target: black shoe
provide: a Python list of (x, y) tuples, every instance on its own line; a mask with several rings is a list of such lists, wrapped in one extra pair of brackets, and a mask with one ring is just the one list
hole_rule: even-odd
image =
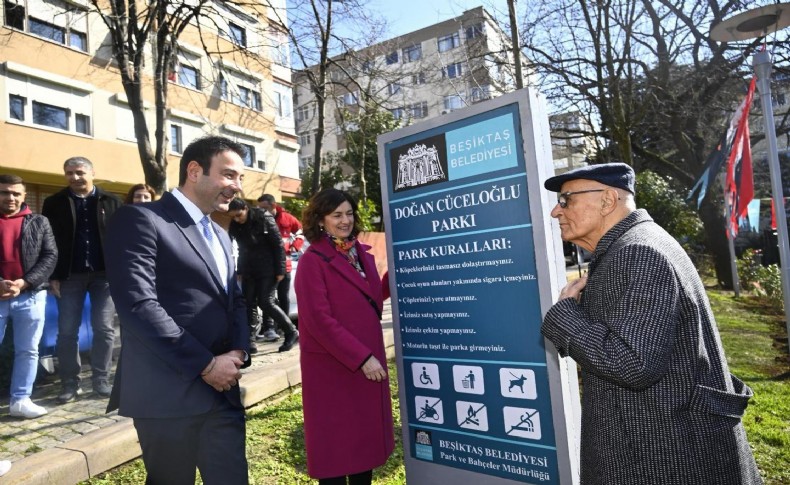
[(299, 340), (299, 335), (298, 331), (294, 331), (290, 334), (286, 335), (285, 339), (284, 344), (279, 347), (278, 352), (285, 352), (290, 351)]
[(112, 387), (107, 381), (106, 379), (100, 379), (95, 381), (93, 385), (93, 391), (101, 397), (108, 397), (111, 395)]
[(82, 390), (78, 386), (77, 384), (71, 384), (67, 385), (64, 385), (61, 394), (56, 397), (57, 403), (63, 404), (74, 401), (76, 397), (82, 394)]
[(256, 354), (258, 353), (258, 349), (256, 343), (254, 342), (250, 342), (249, 347), (249, 351), (247, 352), (251, 355)]

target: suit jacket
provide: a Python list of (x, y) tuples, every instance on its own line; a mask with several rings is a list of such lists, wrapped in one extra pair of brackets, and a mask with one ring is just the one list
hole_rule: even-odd
[(107, 233), (106, 257), (108, 282), (121, 324), (122, 349), (108, 411), (118, 405), (120, 415), (142, 418), (161, 418), (196, 415), (209, 411), (217, 399), (224, 395), (234, 406), (241, 407), (239, 386), (221, 394), (203, 381), (200, 374), (214, 356), (232, 350), (249, 350), (249, 336), (245, 304), (236, 281), (230, 249), (230, 241), (224, 230), (217, 230), (228, 264), (228, 280), (222, 283), (215, 262), (201, 231), (178, 200), (166, 192), (158, 202), (122, 206), (110, 222)]
[(572, 356), (582, 369), (583, 388), (581, 458), (581, 482), (585, 484), (728, 485), (762, 483), (740, 419), (753, 392), (745, 384), (730, 374), (706, 292), (693, 264), (680, 245), (643, 210), (637, 210), (609, 230), (599, 242), (590, 261), (588, 280), (579, 304), (572, 297), (561, 300), (548, 311), (541, 330), (563, 356)]
[(300, 259), (295, 279), (295, 288), (299, 303), (300, 358), (302, 377), (304, 426), (308, 473), (315, 478), (326, 478), (362, 472), (383, 465), (394, 448), (394, 432), (388, 379), (375, 383), (367, 379), (360, 368), (370, 355), (374, 355), (386, 367), (386, 359), (380, 317), (382, 306), (382, 291), (373, 256), (367, 252), (371, 247), (356, 242), (357, 252), (366, 274), (365, 278), (324, 238), (312, 244)]

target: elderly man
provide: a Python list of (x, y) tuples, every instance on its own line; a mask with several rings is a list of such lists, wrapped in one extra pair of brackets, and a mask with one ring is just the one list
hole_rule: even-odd
[(759, 484), (761, 480), (740, 420), (753, 391), (729, 372), (710, 305), (697, 271), (680, 245), (643, 210), (637, 210), (634, 201), (634, 172), (627, 164), (613, 163), (580, 168), (545, 180), (545, 188), (560, 194), (551, 215), (559, 221), (563, 240), (572, 242), (593, 253), (588, 275), (568, 284), (560, 293), (558, 302), (547, 312), (541, 330), (563, 356), (571, 356), (581, 367), (584, 387), (582, 412), (581, 477), (582, 484), (695, 484)]

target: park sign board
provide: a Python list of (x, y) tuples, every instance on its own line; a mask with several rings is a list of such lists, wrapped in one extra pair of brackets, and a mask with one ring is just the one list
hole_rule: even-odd
[(564, 262), (556, 224), (552, 225), (548, 214), (554, 203), (540, 184), (553, 173), (547, 117), (532, 89), (525, 89), (380, 136), (378, 146), (396, 346), (407, 482), (417, 484), (492, 483), (578, 484), (578, 391), (573, 363), (558, 357), (555, 348), (540, 335), (540, 324), (564, 280)]

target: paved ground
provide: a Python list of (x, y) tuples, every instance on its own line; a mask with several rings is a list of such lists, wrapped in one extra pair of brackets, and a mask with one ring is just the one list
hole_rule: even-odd
[[(137, 456), (139, 452), (130, 419), (118, 416), (117, 412), (105, 413), (108, 398), (101, 398), (92, 392), (89, 366), (83, 358), (82, 386), (83, 394), (73, 402), (61, 405), (55, 399), (60, 390), (60, 384), (56, 376), (42, 376), (34, 389), (32, 400), (49, 411), (47, 415), (29, 420), (8, 417), (8, 404), (6, 399), (0, 409), (0, 458), (14, 462), (11, 472), (0, 480), (0, 484), (15, 483), (58, 485), (73, 484), (107, 470)], [(298, 346), (288, 353), (277, 353), (282, 341), (273, 343), (258, 343), (259, 353), (253, 356), (253, 363), (244, 373), (241, 383), (245, 405), (250, 406), (272, 395), (299, 384), (301, 380), (298, 369)], [(388, 302), (384, 312), (383, 323), (387, 345), (392, 347), (392, 319)], [(52, 470), (41, 470), (49, 466)]]

